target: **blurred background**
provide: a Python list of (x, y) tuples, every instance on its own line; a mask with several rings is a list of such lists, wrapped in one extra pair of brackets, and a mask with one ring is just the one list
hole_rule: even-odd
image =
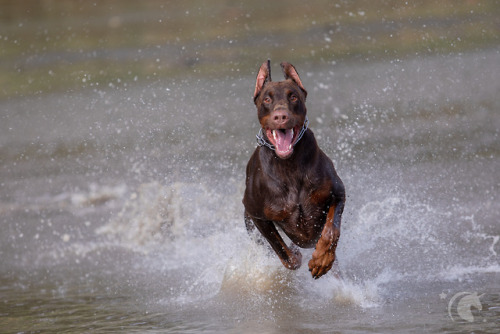
[(57, 0), (28, 1), (2, 0), (0, 4), (0, 98), (64, 91), (98, 86), (121, 85), (131, 81), (150, 81), (176, 76), (233, 77), (252, 72), (264, 59), (287, 60), (302, 68), (324, 63), (352, 61), (367, 62), (382, 58), (388, 59), (420, 56), (439, 53), (452, 53), (498, 45), (500, 36), (500, 2), (493, 0), (394, 1), (390, 0), (376, 1), (361, 0), (353, 1), (304, 1), (292, 0), (285, 3), (264, 0), (252, 1), (125, 1), (103, 0), (99, 1)]
[[(500, 0), (346, 1), (258, 1), (0, 0), (0, 333), (78, 333), (333, 333), (413, 333), (498, 333), (500, 314), (500, 98)], [(244, 226), (242, 201), (246, 164), (256, 145), (255, 137), (259, 129), (252, 97), (258, 67), (270, 57), (274, 80), (281, 80), (278, 63), (288, 61), (295, 65), (308, 92), (309, 123), (321, 148), (332, 159), (348, 193), (337, 254), (343, 279), (329, 275), (313, 281), (306, 265), (313, 249), (303, 250), (303, 267), (290, 272), (273, 256), (249, 238)], [(472, 324), (459, 316), (465, 302), (475, 298)]]

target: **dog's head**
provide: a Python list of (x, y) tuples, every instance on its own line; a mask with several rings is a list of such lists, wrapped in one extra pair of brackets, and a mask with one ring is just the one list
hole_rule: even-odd
[(305, 122), (307, 110), (305, 104), (307, 93), (294, 66), (286, 62), (280, 63), (286, 80), (272, 83), (271, 79), (270, 60), (263, 63), (259, 70), (257, 77), (254, 95), (254, 101), (257, 107), (259, 122), (268, 141), (274, 146), (276, 154), (279, 158), (286, 159), (292, 155), (294, 146), (300, 138), (299, 134)]

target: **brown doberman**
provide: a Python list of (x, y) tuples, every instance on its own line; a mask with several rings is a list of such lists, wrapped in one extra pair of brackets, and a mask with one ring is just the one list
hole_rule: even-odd
[[(313, 277), (318, 278), (327, 273), (332, 267), (336, 256), (335, 252), (340, 235), (341, 217), (345, 202), (345, 189), (343, 183), (337, 174), (332, 162), (318, 146), (313, 133), (308, 127), (307, 112), (305, 104), (307, 93), (294, 66), (284, 61), (281, 65), (286, 80), (278, 82), (271, 82), (270, 60), (261, 66), (257, 76), (254, 97), (261, 129), (257, 137), (259, 145), (249, 160), (246, 170), (246, 189), (244, 194), (245, 220), (246, 227), (249, 232), (254, 232), (256, 227), (274, 250), (285, 267), (289, 269), (296, 269), (301, 266), (302, 255), (296, 246), (315, 249), (308, 264)], [(288, 247), (278, 232), (278, 226), (294, 243)]]

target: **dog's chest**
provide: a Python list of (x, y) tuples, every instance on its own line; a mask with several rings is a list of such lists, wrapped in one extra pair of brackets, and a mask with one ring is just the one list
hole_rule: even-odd
[(316, 188), (313, 185), (305, 186), (298, 183), (284, 183), (279, 186), (274, 187), (266, 201), (264, 212), (266, 219), (277, 222), (284, 222), (296, 225), (307, 225), (312, 221), (316, 221), (324, 216), (325, 207), (323, 203), (318, 203), (314, 201), (314, 196)]

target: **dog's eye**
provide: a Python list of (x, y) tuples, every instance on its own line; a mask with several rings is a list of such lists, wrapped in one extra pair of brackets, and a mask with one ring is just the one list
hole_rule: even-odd
[(268, 104), (272, 102), (271, 98), (270, 97), (266, 97), (264, 100), (264, 103)]
[(296, 102), (298, 100), (297, 96), (292, 94), (290, 97), (290, 101), (292, 102)]

